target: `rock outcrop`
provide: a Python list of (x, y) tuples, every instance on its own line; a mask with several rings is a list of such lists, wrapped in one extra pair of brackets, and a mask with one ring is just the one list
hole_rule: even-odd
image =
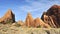
[[(17, 23), (15, 22), (15, 15), (12, 13), (12, 10), (9, 9), (6, 13), (2, 18), (0, 18), (0, 23), (4, 23), (5, 25), (6, 23), (13, 23), (12, 25), (14, 25), (17, 24), (19, 27), (20, 25), (24, 27), (28, 26), (27, 27), (42, 27), (42, 28), (50, 28), (51, 26), (52, 28), (60, 28), (60, 6), (57, 5), (53, 5), (51, 8), (48, 9), (47, 12), (43, 12), (43, 14), (40, 20), (40, 18), (37, 18), (35, 19), (32, 17), (32, 15), (29, 13), (27, 15), (26, 19), (24, 23), (22, 21), (19, 21)], [(19, 25), (18, 24), (19, 24)]]
[(44, 22), (49, 24), (51, 27), (55, 28), (59, 28), (60, 26), (60, 6), (56, 5), (54, 5), (48, 10), (46, 11), (48, 12), (44, 12), (42, 16), (43, 17), (41, 17)]
[(8, 22), (14, 23), (15, 21), (15, 15), (11, 12), (13, 11), (9, 9), (6, 13), (1, 19), (0, 17), (0, 23), (10, 23)]
[(25, 25), (29, 27), (41, 27), (46, 28), (50, 28), (50, 26), (49, 25), (44, 23), (40, 18), (33, 19), (32, 15), (29, 13), (28, 14), (26, 18)]
[(31, 14), (29, 13), (28, 12), (25, 23), (26, 25), (26, 26), (30, 27), (33, 23), (31, 22), (33, 22), (33, 18)]
[(40, 18), (36, 18), (34, 21), (34, 25), (33, 23), (34, 27), (39, 27), (46, 28), (50, 28), (50, 26), (42, 21)]

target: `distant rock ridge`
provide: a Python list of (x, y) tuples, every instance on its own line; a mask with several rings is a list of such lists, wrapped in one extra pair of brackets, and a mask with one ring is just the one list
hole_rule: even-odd
[(15, 21), (15, 16), (10, 8), (1, 19), (0, 17), (0, 22), (3, 23), (11, 22), (14, 23)]

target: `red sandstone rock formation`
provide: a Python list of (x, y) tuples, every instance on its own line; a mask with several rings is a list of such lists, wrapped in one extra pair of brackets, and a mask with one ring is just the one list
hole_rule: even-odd
[(38, 27), (39, 26), (45, 28), (50, 28), (50, 26), (42, 21), (40, 18), (36, 18), (34, 21), (34, 25), (33, 23), (34, 27)]
[(60, 28), (60, 6), (56, 5), (53, 5), (49, 10), (42, 15), (42, 20), (47, 23), (52, 27), (58, 28), (59, 26)]
[[(40, 18), (33, 19), (32, 15), (29, 13), (28, 14), (26, 18), (26, 19), (25, 23), (22, 23), (22, 21), (18, 21), (18, 25), (19, 23), (22, 27), (22, 25), (25, 26), (25, 25), (29, 27), (36, 27), (40, 26), (44, 28), (51, 28), (49, 27), (55, 28), (59, 28), (60, 26), (60, 6), (56, 5), (54, 5), (48, 10), (46, 11), (48, 12), (44, 12), (40, 20)], [(8, 10), (5, 15), (1, 18), (0, 19), (0, 23), (10, 23), (8, 22), (14, 23), (15, 21), (15, 16), (12, 12), (11, 10)], [(13, 25), (14, 25), (14, 24), (13, 23)]]
[(26, 26), (30, 27), (33, 23), (31, 22), (33, 22), (33, 18), (31, 14), (29, 13), (28, 12), (25, 23), (26, 25)]
[(13, 22), (11, 23), (15, 22), (15, 15), (11, 12), (13, 11), (9, 9), (6, 13), (1, 19), (0, 17), (0, 23), (2, 23)]
[(50, 28), (50, 26), (49, 25), (44, 23), (40, 18), (36, 18), (35, 20), (33, 19), (30, 13), (29, 12), (26, 18), (26, 21), (25, 22), (26, 26), (31, 27), (36, 27), (40, 26), (46, 28)]

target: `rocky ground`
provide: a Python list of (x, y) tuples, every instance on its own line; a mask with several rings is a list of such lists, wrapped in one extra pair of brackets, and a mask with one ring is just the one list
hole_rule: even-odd
[(58, 28), (47, 28), (49, 29), (45, 28), (30, 28), (24, 27), (24, 28), (20, 26), (19, 27), (17, 26), (12, 26), (11, 24), (7, 24), (3, 25), (5, 24), (0, 24), (0, 34), (60, 34), (60, 28), (56, 29)]

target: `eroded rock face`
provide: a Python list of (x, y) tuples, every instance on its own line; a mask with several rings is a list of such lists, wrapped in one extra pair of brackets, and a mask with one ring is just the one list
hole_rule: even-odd
[(60, 27), (60, 6), (56, 5), (53, 5), (48, 11), (43, 13), (42, 18), (42, 20), (46, 23), (48, 23), (51, 27), (55, 27), (56, 28)]
[(50, 28), (50, 26), (46, 23), (43, 22), (40, 18), (36, 18), (34, 21), (34, 27), (38, 27), (39, 26), (43, 28)]
[(0, 23), (10, 23), (8, 22), (14, 23), (15, 21), (15, 15), (11, 12), (13, 11), (9, 9), (6, 13), (1, 19), (0, 17)]
[(25, 22), (26, 26), (31, 27), (39, 27), (46, 28), (50, 28), (50, 26), (49, 25), (44, 23), (40, 18), (33, 19), (32, 15), (29, 13), (28, 14)]
[(28, 12), (25, 23), (26, 25), (26, 26), (30, 27), (33, 23), (31, 22), (33, 22), (33, 18), (31, 14), (29, 13)]

